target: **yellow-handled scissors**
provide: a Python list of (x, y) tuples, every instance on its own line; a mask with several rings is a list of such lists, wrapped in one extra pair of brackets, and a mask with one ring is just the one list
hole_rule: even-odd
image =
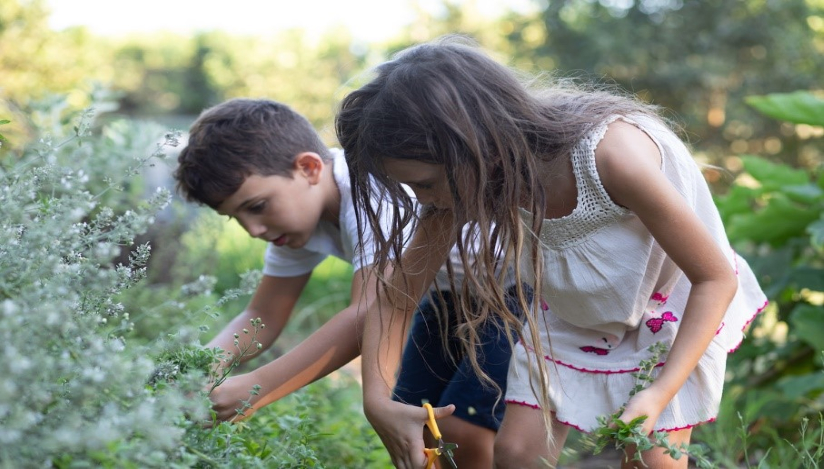
[(431, 469), (435, 461), (438, 457), (442, 457), (442, 460), (447, 462), (452, 469), (458, 469), (453, 457), (453, 450), (458, 448), (458, 445), (454, 443), (445, 443), (439, 429), (434, 416), (434, 411), (430, 403), (424, 403), (423, 406), (428, 411), (428, 419), (426, 423), (430, 430), (433, 436), (437, 441), (438, 446), (435, 448), (424, 448), (427, 458), (427, 464), (424, 469)]

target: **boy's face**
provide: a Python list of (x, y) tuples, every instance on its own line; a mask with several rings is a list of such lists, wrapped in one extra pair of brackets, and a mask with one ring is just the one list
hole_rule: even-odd
[(245, 230), (253, 237), (263, 239), (276, 245), (297, 248), (304, 246), (316, 228), (324, 211), (324, 191), (320, 183), (323, 166), (323, 161), (319, 158), (306, 161), (297, 160), (291, 178), (278, 175), (266, 176), (252, 175), (247, 178), (237, 191), (224, 201), (217, 209), (218, 213), (236, 219)]

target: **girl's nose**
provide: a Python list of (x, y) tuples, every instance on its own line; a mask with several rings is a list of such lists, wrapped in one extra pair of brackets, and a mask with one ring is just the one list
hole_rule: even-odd
[(414, 190), (415, 196), (417, 200), (420, 204), (427, 205), (434, 203), (434, 197), (430, 194), (424, 191), (418, 190)]

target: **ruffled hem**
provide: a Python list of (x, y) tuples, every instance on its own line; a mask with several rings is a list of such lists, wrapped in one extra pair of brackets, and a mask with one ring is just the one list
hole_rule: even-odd
[[(699, 422), (683, 426), (666, 429), (655, 430), (668, 433), (693, 428), (705, 424), (715, 422), (718, 417), (715, 416), (704, 421)], [(557, 412), (551, 412), (557, 421), (562, 424), (577, 430), (583, 433), (590, 433), (590, 432), (573, 423), (561, 420), (557, 418)], [(540, 410), (540, 406), (521, 401), (507, 399), (505, 402), (508, 406), (512, 404)]]
[[(741, 337), (733, 347), (728, 349), (727, 353), (730, 354), (734, 353), (741, 345), (744, 339), (744, 332), (760, 313), (764, 311), (769, 304), (769, 300), (764, 300), (764, 302), (748, 320), (744, 324), (741, 329)], [(720, 333), (721, 329), (715, 333), (717, 335)]]

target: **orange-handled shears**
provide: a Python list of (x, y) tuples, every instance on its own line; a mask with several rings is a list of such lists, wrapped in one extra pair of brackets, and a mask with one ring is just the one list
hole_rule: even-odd
[(458, 448), (458, 445), (454, 443), (445, 443), (443, 439), (435, 419), (433, 407), (428, 403), (424, 403), (423, 406), (428, 411), (428, 418), (426, 424), (433, 436), (437, 441), (437, 448), (424, 448), (427, 458), (427, 464), (424, 469), (431, 469), (436, 459), (440, 457), (448, 463), (451, 468), (458, 469), (454, 459), (453, 450)]

